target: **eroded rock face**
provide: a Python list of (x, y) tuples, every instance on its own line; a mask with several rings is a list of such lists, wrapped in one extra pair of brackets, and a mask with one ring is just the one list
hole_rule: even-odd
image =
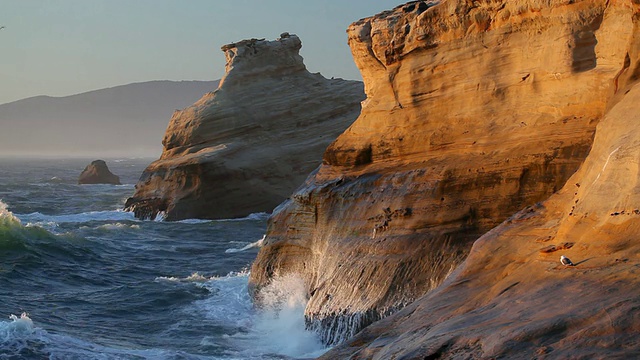
[(85, 167), (85, 168), (80, 175), (78, 180), (78, 184), (104, 184), (121, 185), (120, 180), (118, 176), (113, 174), (108, 168), (107, 163), (103, 160), (95, 160)]
[[(592, 150), (581, 168), (560, 191), (545, 202), (522, 211), (476, 241), (467, 260), (438, 288), (396, 314), (370, 326), (352, 340), (326, 354), (323, 358), (382, 359), (398, 358), (443, 359), (456, 358), (555, 359), (636, 358), (640, 352), (640, 244), (637, 235), (640, 231), (640, 87), (636, 84), (598, 125)], [(640, 68), (635, 61), (623, 74), (637, 82)], [(560, 263), (560, 255), (568, 256), (576, 266), (565, 266)], [(636, 19), (639, 8), (635, 4), (634, 8)], [(634, 43), (640, 44), (636, 33)], [(632, 53), (638, 54), (637, 46)]]
[(269, 212), (295, 190), (312, 170), (320, 164), (323, 150), (358, 116), (364, 95), (361, 82), (325, 78), (308, 72), (299, 53), (301, 42), (297, 36), (285, 33), (277, 40), (252, 39), (222, 46), (226, 59), (226, 73), (216, 91), (207, 94), (195, 104), (173, 115), (163, 140), (164, 150), (160, 159), (149, 165), (138, 182), (134, 196), (127, 201), (126, 208), (133, 211), (140, 218), (154, 218), (162, 211), (168, 220), (191, 218), (229, 218), (245, 216), (255, 212)]
[(541, 201), (562, 187), (583, 161), (589, 151), (595, 127), (615, 94), (620, 92), (624, 76), (637, 61), (635, 5), (628, 1), (478, 1), (444, 0), (440, 2), (416, 1), (352, 24), (348, 30), (350, 47), (364, 78), (367, 97), (360, 117), (325, 152), (323, 165), (271, 218), (265, 243), (252, 268), (250, 282), (258, 288), (275, 276), (298, 272), (306, 281), (310, 298), (306, 311), (310, 327), (319, 329), (326, 343), (337, 343), (373, 321), (392, 313), (435, 287), (465, 257), (473, 241), (525, 206)]

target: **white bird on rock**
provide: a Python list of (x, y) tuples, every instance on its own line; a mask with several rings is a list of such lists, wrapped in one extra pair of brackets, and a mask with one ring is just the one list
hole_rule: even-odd
[(563, 265), (568, 266), (575, 266), (570, 259), (563, 255), (560, 257), (560, 261)]

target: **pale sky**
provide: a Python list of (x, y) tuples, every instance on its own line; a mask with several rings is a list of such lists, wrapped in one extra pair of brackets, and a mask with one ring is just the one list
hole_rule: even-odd
[(340, 77), (348, 79), (360, 79), (360, 75), (352, 59), (347, 43), (346, 29), (350, 23), (402, 4), (404, 0), (52, 0), (0, 0), (0, 26), (6, 26), (0, 32), (0, 104), (37, 95), (64, 96), (117, 85), (153, 80), (217, 80), (224, 74), (224, 57), (220, 49), (222, 45), (248, 38), (276, 39), (282, 32), (296, 33), (303, 41), (301, 53), (310, 72), (320, 72), (326, 77)]

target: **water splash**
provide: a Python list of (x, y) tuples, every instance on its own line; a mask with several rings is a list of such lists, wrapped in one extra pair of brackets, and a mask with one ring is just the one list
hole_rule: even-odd
[(207, 299), (199, 302), (200, 307), (205, 310), (205, 316), (210, 319), (218, 320), (222, 323), (235, 324), (235, 328), (229, 328), (224, 347), (234, 350), (232, 355), (239, 358), (261, 358), (266, 355), (270, 358), (290, 357), (297, 358), (311, 358), (319, 356), (328, 350), (321, 342), (317, 334), (306, 329), (304, 314), (304, 310), (308, 301), (306, 288), (302, 279), (296, 276), (287, 276), (276, 278), (259, 292), (260, 307), (255, 307), (248, 292), (248, 273), (244, 272), (213, 279), (202, 285), (209, 289), (212, 295)]
[(327, 350), (315, 332), (307, 330), (304, 315), (304, 311), (308, 301), (306, 288), (303, 280), (294, 274), (274, 278), (272, 282), (261, 290), (257, 296), (258, 300), (261, 305), (252, 330), (253, 334), (260, 336), (261, 346), (272, 349), (275, 353), (295, 357), (305, 357), (318, 356)]
[(5, 354), (9, 358), (19, 358), (26, 355), (34, 355), (34, 343), (41, 337), (38, 333), (27, 313), (22, 313), (19, 317), (13, 314), (9, 316), (10, 322), (0, 321), (0, 347), (3, 359)]

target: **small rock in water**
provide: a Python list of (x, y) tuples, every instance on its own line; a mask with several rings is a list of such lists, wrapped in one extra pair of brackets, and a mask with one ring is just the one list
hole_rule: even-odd
[(121, 185), (120, 180), (118, 176), (113, 174), (108, 168), (104, 160), (96, 160), (91, 162), (83, 171), (79, 177), (78, 184), (104, 184)]

